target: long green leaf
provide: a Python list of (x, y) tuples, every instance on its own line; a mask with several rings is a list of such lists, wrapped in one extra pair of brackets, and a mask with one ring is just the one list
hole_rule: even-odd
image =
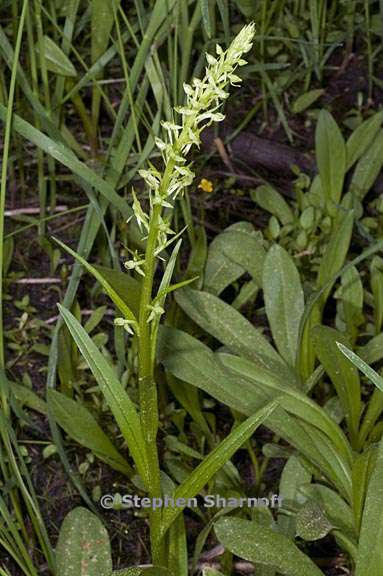
[(337, 348), (336, 344), (338, 340), (344, 344), (348, 344), (347, 338), (337, 331), (329, 327), (319, 325), (314, 327), (311, 334), (316, 352), (322, 365), (331, 379), (342, 405), (353, 442), (357, 442), (359, 423), (361, 412), (361, 393), (359, 376), (356, 368), (348, 362)]
[(141, 428), (140, 419), (133, 403), (117, 378), (114, 371), (81, 325), (69, 311), (61, 306), (59, 306), (60, 312), (69, 330), (77, 345), (98, 383), (126, 441), (139, 473), (147, 487), (148, 474), (146, 448), (143, 434)]
[(304, 297), (299, 275), (295, 265), (288, 253), (280, 246), (274, 245), (267, 254), (264, 265), (263, 280), (263, 286), (266, 312), (274, 340), (281, 355), (290, 366), (294, 367), (296, 361), (300, 322), (304, 309)]
[[(174, 495), (174, 500), (191, 498), (198, 494), (201, 490), (226, 462), (230, 460), (233, 455), (251, 436), (255, 431), (272, 413), (278, 405), (278, 401), (273, 401), (261, 409), (235, 428), (193, 471), (181, 485), (176, 488)], [(175, 508), (170, 508), (164, 509), (162, 524), (162, 535), (166, 532), (183, 508), (183, 506)]]
[(215, 524), (215, 531), (218, 539), (226, 548), (239, 557), (255, 563), (273, 567), (285, 576), (323, 576), (323, 572), (315, 565), (313, 561), (300, 550), (291, 539), (255, 522), (237, 518), (222, 518)]
[[(259, 364), (263, 367), (277, 373), (282, 371), (285, 375), (289, 372), (286, 365), (259, 329), (255, 329), (248, 320), (232, 307), (214, 295), (207, 292), (185, 288), (176, 293), (175, 298), (177, 302), (190, 318), (215, 338), (227, 346), (234, 352)], [(290, 380), (295, 378), (289, 373)]]
[(56, 421), (65, 431), (73, 439), (93, 452), (99, 458), (117, 470), (129, 476), (132, 474), (132, 470), (128, 463), (121, 455), (97, 423), (95, 419), (92, 415), (82, 404), (55, 390), (48, 390), (47, 395), (49, 409), (51, 410)]
[(363, 512), (359, 544), (358, 559), (356, 565), (356, 569), (355, 576), (380, 576), (383, 572), (383, 549), (382, 545), (383, 533), (383, 517), (382, 513), (383, 501), (383, 438), (379, 446), (377, 458), (373, 472), (369, 483)]
[(319, 115), (315, 136), (316, 144), (316, 154), (318, 166), (323, 192), (327, 202), (339, 203), (341, 197), (346, 167), (346, 150), (344, 140), (340, 130), (331, 114), (323, 109)]
[[(105, 278), (105, 274), (103, 274), (96, 268), (90, 264), (80, 255), (56, 238), (53, 238), (56, 243), (78, 261), (90, 273), (96, 278), (114, 303), (124, 315), (127, 320), (136, 321), (136, 317), (125, 301), (113, 287)], [(128, 281), (127, 283), (127, 290), (128, 288)]]

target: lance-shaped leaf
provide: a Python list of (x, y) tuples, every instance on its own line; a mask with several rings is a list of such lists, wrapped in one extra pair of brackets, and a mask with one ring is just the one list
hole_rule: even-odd
[(312, 337), (315, 349), (319, 359), (322, 365), (331, 379), (341, 402), (345, 416), (354, 443), (358, 437), (359, 422), (361, 411), (361, 395), (359, 374), (356, 368), (348, 362), (336, 345), (337, 341), (341, 342), (344, 345), (348, 344), (347, 338), (341, 333), (330, 327), (318, 325), (312, 329)]
[[(272, 413), (278, 405), (278, 401), (273, 401), (248, 418), (234, 429), (193, 471), (181, 485), (177, 487), (174, 493), (174, 501), (195, 497), (225, 463), (229, 461), (233, 455), (252, 435), (255, 431)], [(162, 534), (164, 534), (175, 520), (182, 510), (186, 505), (186, 501), (184, 506), (180, 505), (175, 508), (168, 508), (164, 509), (162, 522)]]
[(139, 417), (133, 403), (117, 378), (113, 369), (103, 356), (85, 330), (68, 309), (59, 306), (60, 312), (67, 326), (79, 349), (96, 379), (101, 391), (105, 397), (108, 404), (126, 441), (134, 461), (145, 485), (147, 486), (148, 472), (146, 448)]
[[(132, 311), (120, 295), (106, 279), (106, 275), (90, 264), (83, 257), (56, 238), (54, 238), (55, 242), (78, 261), (90, 273), (96, 278), (114, 303), (124, 315), (126, 319), (130, 320), (134, 322), (136, 318)], [(127, 281), (127, 290), (130, 284)]]
[(266, 312), (270, 325), (274, 341), (281, 355), (290, 366), (294, 366), (296, 360), (300, 322), (304, 309), (304, 297), (299, 275), (296, 266), (286, 251), (278, 245), (274, 245), (267, 254), (264, 265), (263, 278), (263, 286)]
[(115, 469), (127, 475), (131, 475), (133, 471), (128, 463), (121, 455), (100, 427), (93, 416), (82, 404), (50, 388), (47, 393), (48, 405), (57, 423), (64, 429), (67, 434), (77, 442), (90, 450), (99, 458)]
[(383, 517), (382, 513), (383, 503), (383, 440), (381, 440), (375, 465), (368, 486), (366, 498), (363, 512), (359, 542), (358, 557), (356, 564), (356, 569), (355, 576), (380, 576), (383, 572), (383, 549), (382, 545), (383, 533)]
[(285, 576), (323, 576), (323, 572), (315, 565), (313, 561), (300, 550), (291, 539), (255, 522), (237, 518), (222, 518), (215, 524), (215, 530), (218, 540), (230, 551), (241, 558), (255, 563), (272, 567), (277, 569), (279, 573)]
[(199, 291), (188, 288), (185, 288), (176, 293), (175, 298), (177, 302), (190, 318), (215, 338), (235, 353), (252, 360), (261, 366), (276, 373), (281, 372), (294, 382), (294, 377), (279, 355), (259, 329), (254, 328), (250, 322), (235, 309), (216, 296), (207, 292)]
[(318, 166), (322, 187), (326, 200), (339, 203), (341, 197), (346, 167), (346, 149), (343, 137), (339, 128), (331, 114), (325, 110), (321, 110), (318, 120), (315, 137), (316, 147), (316, 154)]

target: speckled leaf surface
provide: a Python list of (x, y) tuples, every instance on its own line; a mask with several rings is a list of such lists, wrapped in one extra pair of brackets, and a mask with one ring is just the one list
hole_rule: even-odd
[(215, 526), (215, 531), (218, 539), (226, 548), (239, 557), (252, 562), (274, 567), (284, 576), (323, 576), (322, 572), (309, 557), (304, 554), (289, 538), (270, 529), (251, 521), (235, 518), (224, 518), (219, 520)]
[(228, 286), (244, 274), (245, 270), (242, 266), (235, 262), (225, 254), (225, 249), (230, 247), (230, 243), (232, 239), (231, 234), (233, 232), (241, 231), (249, 233), (255, 233), (251, 224), (246, 222), (238, 222), (229, 227), (212, 241), (209, 247), (207, 260), (205, 270), (204, 289), (210, 292), (218, 295)]
[(207, 292), (193, 290), (189, 288), (184, 288), (176, 293), (175, 298), (180, 307), (200, 326), (207, 332), (235, 353), (254, 361), (264, 367), (278, 373), (282, 370), (286, 371), (287, 367), (276, 351), (261, 332), (254, 327), (245, 317), (232, 307), (216, 296)]
[(107, 531), (98, 517), (83, 507), (77, 507), (66, 516), (62, 525), (56, 550), (57, 566), (57, 576), (108, 576), (112, 571), (112, 563), (110, 543)]
[(363, 512), (360, 535), (358, 560), (356, 566), (355, 576), (381, 576), (383, 573), (383, 548), (382, 544), (383, 538), (383, 442), (381, 439), (379, 447), (378, 454), (374, 469), (369, 483)]
[(296, 535), (307, 541), (314, 541), (325, 537), (330, 532), (333, 527), (320, 505), (316, 502), (312, 500), (309, 500), (302, 506), (297, 515), (296, 520)]
[(325, 110), (321, 110), (318, 120), (315, 136), (317, 162), (323, 191), (326, 199), (331, 200), (335, 203), (339, 202), (343, 188), (343, 184), (346, 167), (346, 149), (344, 140), (341, 132), (337, 124), (331, 114)]
[(274, 341), (281, 355), (289, 365), (294, 366), (296, 358), (300, 322), (304, 309), (304, 299), (303, 292), (298, 271), (291, 257), (282, 247), (275, 245), (268, 251), (264, 264), (263, 279), (263, 286), (266, 312), (271, 329)]

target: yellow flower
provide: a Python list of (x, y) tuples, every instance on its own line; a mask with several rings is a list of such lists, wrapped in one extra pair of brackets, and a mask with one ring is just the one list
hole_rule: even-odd
[(202, 178), (198, 186), (198, 188), (202, 190), (204, 192), (209, 193), (213, 192), (213, 184), (210, 180), (203, 178)]

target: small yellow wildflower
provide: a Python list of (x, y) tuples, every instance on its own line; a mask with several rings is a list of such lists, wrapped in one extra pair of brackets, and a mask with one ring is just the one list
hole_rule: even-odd
[(198, 188), (207, 193), (212, 193), (213, 191), (213, 184), (210, 180), (203, 178), (202, 178), (198, 186)]

